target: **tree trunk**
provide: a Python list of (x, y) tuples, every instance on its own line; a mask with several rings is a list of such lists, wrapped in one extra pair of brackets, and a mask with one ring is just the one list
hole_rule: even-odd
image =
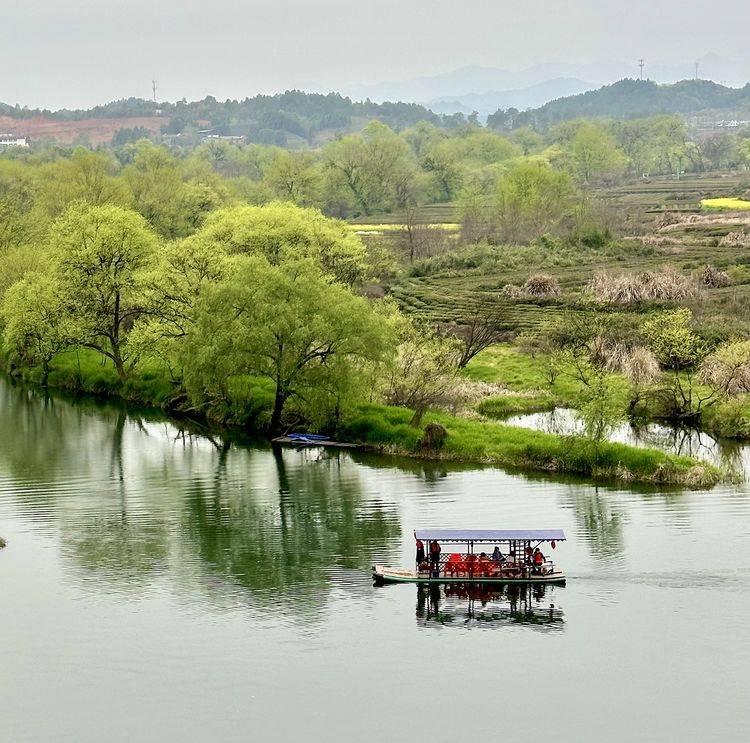
[(287, 394), (277, 385), (275, 396), (274, 403), (270, 426), (272, 434), (277, 434), (281, 432), (281, 421), (283, 408), (287, 398)]
[(425, 411), (425, 407), (423, 405), (419, 405), (415, 407), (413, 415), (409, 423), (409, 425), (416, 428), (420, 426)]

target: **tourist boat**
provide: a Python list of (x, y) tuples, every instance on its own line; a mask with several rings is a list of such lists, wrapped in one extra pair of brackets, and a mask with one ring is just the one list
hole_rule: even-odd
[[(415, 544), (422, 541), (427, 557), (412, 570), (395, 568), (384, 565), (373, 565), (372, 570), (373, 581), (380, 585), (388, 583), (445, 584), (451, 583), (520, 584), (565, 584), (565, 575), (553, 562), (548, 555), (543, 555), (543, 560), (536, 562), (534, 556), (535, 549), (548, 544), (553, 551), (557, 543), (566, 540), (563, 530), (459, 530), (430, 528), (414, 530)], [(436, 542), (442, 547), (437, 565), (430, 561), (430, 542)], [(492, 554), (497, 546), (505, 559), (499, 562), (492, 561)]]

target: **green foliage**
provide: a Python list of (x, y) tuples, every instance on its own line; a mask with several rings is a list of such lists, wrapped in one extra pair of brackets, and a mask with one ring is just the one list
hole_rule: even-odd
[(703, 359), (707, 351), (704, 341), (696, 334), (692, 326), (692, 314), (690, 310), (685, 308), (660, 314), (650, 318), (643, 324), (643, 333), (648, 341), (651, 350), (659, 361), (665, 368), (676, 370), (694, 367)]
[(359, 236), (351, 232), (343, 222), (325, 217), (318, 210), (300, 207), (287, 203), (275, 202), (263, 207), (247, 206), (228, 207), (214, 212), (191, 240), (216, 246), (231, 254), (261, 255), (273, 264), (303, 258), (311, 258), (320, 263), (324, 270), (338, 280), (351, 285), (366, 280), (376, 268)]
[(270, 426), (273, 431), (279, 431), (288, 400), (305, 401), (311, 392), (329, 386), (343, 392), (345, 387), (330, 383), (332, 379), (353, 379), (370, 364), (379, 362), (387, 347), (388, 327), (363, 299), (354, 295), (345, 287), (331, 281), (311, 259), (286, 261), (272, 266), (263, 256), (236, 257), (231, 275), (208, 289), (201, 301), (194, 330), (186, 339), (185, 383), (190, 394), (196, 401), (210, 401), (218, 397), (228, 399), (227, 379), (248, 374), (267, 377), (275, 384), (275, 397)]
[(71, 209), (53, 225), (51, 236), (50, 277), (58, 294), (61, 310), (50, 332), (60, 332), (58, 325), (64, 325), (77, 344), (98, 350), (112, 361), (119, 376), (124, 379), (137, 362), (138, 355), (129, 353), (125, 339), (126, 328), (144, 311), (141, 305), (143, 286), (140, 274), (151, 259), (156, 247), (156, 240), (141, 216), (131, 211), (113, 205), (97, 206), (82, 205)]

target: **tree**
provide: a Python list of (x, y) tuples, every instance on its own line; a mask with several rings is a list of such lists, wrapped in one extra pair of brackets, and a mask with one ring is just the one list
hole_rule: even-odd
[(626, 165), (626, 158), (617, 147), (617, 143), (614, 137), (595, 124), (586, 123), (579, 126), (569, 145), (575, 166), (577, 175), (585, 182), (606, 176), (615, 176), (621, 174)]
[(331, 374), (357, 374), (359, 365), (379, 362), (388, 346), (388, 326), (370, 307), (365, 299), (354, 295), (349, 289), (331, 280), (312, 259), (290, 260), (273, 266), (262, 255), (237, 257), (232, 275), (207, 290), (201, 302), (195, 330), (188, 340), (191, 363), (186, 367), (186, 383), (193, 397), (200, 400), (217, 392), (217, 386), (238, 375), (256, 374), (271, 380), (275, 389), (269, 429), (277, 434), (282, 429), (284, 413), (291, 399), (304, 402), (310, 393), (325, 385)]
[(695, 332), (692, 327), (692, 312), (688, 309), (684, 308), (675, 311), (663, 313), (646, 321), (643, 326), (643, 334), (647, 340), (650, 349), (666, 372), (663, 384), (654, 389), (653, 395), (663, 403), (666, 416), (674, 420), (689, 421), (699, 417), (706, 404), (712, 404), (717, 396), (717, 388), (706, 390), (696, 385), (695, 371), (706, 356), (708, 350), (706, 344)]
[(179, 163), (165, 147), (157, 147), (145, 142), (140, 142), (132, 162), (123, 170), (123, 175), (130, 188), (135, 208), (148, 222), (156, 232), (166, 238), (175, 238), (189, 235), (202, 223), (206, 215), (221, 204), (224, 197), (210, 172), (196, 173), (196, 178), (188, 180)]
[(51, 262), (51, 277), (58, 287), (64, 306), (59, 320), (70, 324), (71, 331), (79, 345), (97, 350), (112, 361), (119, 377), (124, 380), (137, 362), (139, 356), (128, 354), (125, 342), (127, 331), (143, 312), (143, 286), (141, 273), (154, 253), (157, 244), (144, 219), (132, 211), (112, 205), (98, 206), (79, 205), (72, 208), (54, 224), (51, 234), (52, 257)]
[(129, 335), (128, 343), (131, 348), (159, 357), (171, 368), (176, 363), (181, 369), (186, 361), (182, 342), (195, 326), (198, 303), (208, 287), (226, 278), (232, 270), (232, 261), (225, 249), (211, 240), (202, 240), (194, 236), (181, 241), (168, 243), (160, 250), (154, 265), (141, 275), (143, 290), (142, 313)]
[(517, 165), (500, 180), (494, 214), (496, 222), (496, 231), (493, 242), (527, 243), (548, 232), (559, 231), (565, 226), (572, 213), (575, 190), (572, 180), (567, 173), (555, 170), (541, 163), (524, 162)]
[(457, 364), (459, 369), (463, 369), (478, 354), (485, 349), (508, 338), (511, 326), (508, 321), (505, 307), (495, 299), (483, 296), (476, 299), (472, 305), (465, 325), (452, 325), (445, 329), (456, 337), (461, 342), (460, 353)]
[(16, 352), (23, 361), (30, 365), (41, 364), (43, 373), (42, 383), (46, 383), (51, 361), (56, 354), (74, 344), (75, 329), (66, 310), (66, 301), (62, 296), (56, 281), (52, 277), (39, 273), (32, 273), (21, 279), (8, 290), (0, 307), (0, 314), (4, 324), (3, 337), (6, 344)]
[(367, 125), (360, 135), (350, 135), (330, 143), (324, 148), (323, 157), (333, 181), (350, 194), (358, 210), (367, 215), (380, 211), (387, 211), (398, 205), (403, 205), (404, 183), (413, 178), (416, 170), (416, 162), (409, 145), (389, 128), (376, 120)]
[(729, 397), (750, 393), (750, 341), (735, 341), (720, 346), (703, 360), (699, 371), (700, 381), (719, 391), (723, 395)]
[(309, 153), (297, 152), (279, 151), (265, 170), (264, 178), (277, 198), (301, 205), (308, 205), (313, 202), (317, 184), (318, 174), (314, 167), (313, 157)]
[(265, 206), (239, 206), (220, 209), (213, 213), (192, 239), (210, 242), (231, 254), (263, 255), (273, 265), (285, 260), (308, 257), (317, 261), (324, 271), (337, 280), (352, 286), (368, 278), (373, 269), (368, 252), (360, 237), (349, 230), (345, 223), (326, 217), (316, 209), (304, 208), (287, 203), (274, 202)]
[(411, 426), (418, 427), (427, 409), (438, 404), (450, 394), (450, 390), (456, 380), (458, 367), (457, 362), (460, 355), (459, 344), (455, 338), (437, 335), (426, 325), (403, 321), (400, 328), (398, 350), (390, 370), (390, 380), (386, 397), (389, 403), (410, 408), (414, 411), (410, 422)]
[(92, 205), (115, 204), (126, 206), (130, 200), (126, 186), (117, 177), (117, 162), (110, 154), (91, 151), (80, 147), (75, 149), (69, 158), (59, 160), (44, 169), (42, 175), (40, 199), (47, 213), (56, 218), (74, 202), (84, 202)]
[(524, 156), (528, 156), (531, 152), (541, 146), (543, 142), (542, 136), (528, 126), (524, 126), (515, 130), (512, 135), (513, 141), (517, 143), (522, 149)]

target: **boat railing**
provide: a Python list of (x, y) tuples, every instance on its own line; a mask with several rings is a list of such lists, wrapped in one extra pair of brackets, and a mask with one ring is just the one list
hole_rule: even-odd
[[(542, 574), (548, 574), (554, 572), (554, 562), (548, 558), (539, 566), (535, 566), (530, 558), (521, 560), (496, 562), (488, 558), (482, 559), (475, 555), (468, 554), (453, 553), (445, 557), (441, 556), (437, 564), (428, 560), (417, 565), (417, 573), (421, 575), (429, 575), (433, 577), (465, 577), (469, 578), (486, 577), (504, 577), (525, 576), (534, 573), (534, 568), (541, 567)], [(454, 554), (458, 554), (459, 559), (454, 558)]]

